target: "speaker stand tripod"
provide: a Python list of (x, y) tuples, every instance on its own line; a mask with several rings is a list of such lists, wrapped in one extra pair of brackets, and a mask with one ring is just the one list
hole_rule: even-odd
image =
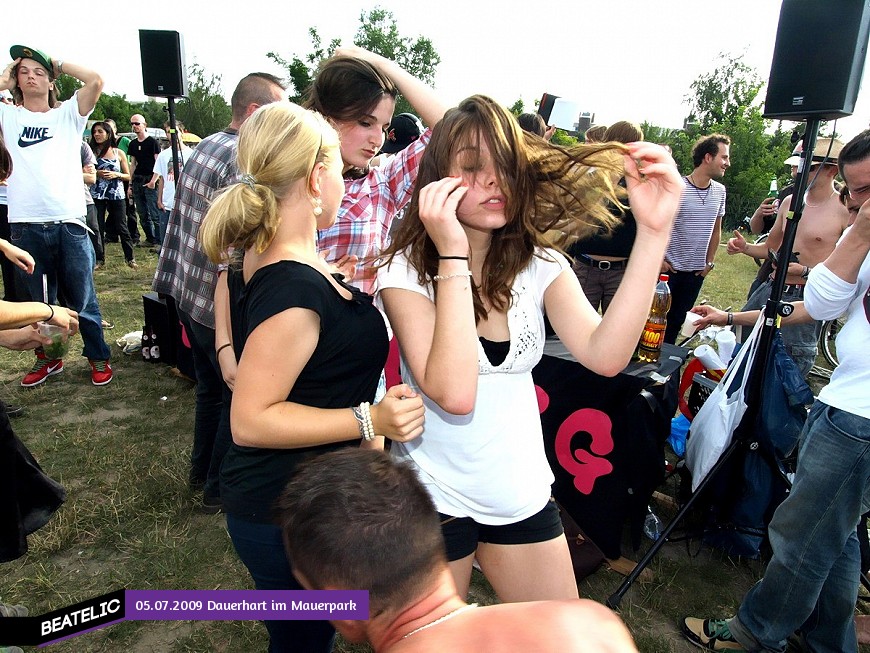
[(606, 606), (616, 610), (625, 594), (663, 546), (671, 533), (690, 511), (698, 498), (738, 450), (759, 450), (776, 475), (781, 476), (782, 470), (767, 446), (757, 440), (754, 429), (760, 409), (761, 392), (767, 372), (767, 361), (780, 316), (789, 315), (793, 309), (790, 304), (782, 304), (781, 299), (785, 284), (786, 270), (792, 253), (797, 227), (801, 217), (804, 204), (804, 196), (809, 184), (810, 167), (820, 124), (820, 119), (808, 119), (803, 146), (802, 163), (793, 194), (792, 213), (786, 221), (783, 239), (777, 258), (777, 269), (782, 272), (775, 275), (770, 296), (765, 306), (763, 323), (757, 350), (747, 373), (750, 374), (746, 396), (747, 408), (732, 437), (732, 441), (686, 503), (663, 529), (659, 537), (619, 587), (606, 601)]

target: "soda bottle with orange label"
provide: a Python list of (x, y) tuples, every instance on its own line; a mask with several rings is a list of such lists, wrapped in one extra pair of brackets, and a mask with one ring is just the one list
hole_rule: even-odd
[(638, 348), (638, 357), (642, 362), (656, 363), (659, 358), (666, 327), (666, 317), (671, 304), (671, 295), (668, 283), (668, 274), (661, 274), (657, 283), (650, 313), (641, 336)]

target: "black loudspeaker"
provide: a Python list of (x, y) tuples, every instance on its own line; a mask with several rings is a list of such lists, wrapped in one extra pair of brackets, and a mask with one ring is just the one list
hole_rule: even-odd
[(182, 97), (187, 95), (188, 84), (183, 42), (182, 36), (176, 31), (154, 30), (139, 30), (139, 34), (144, 93), (149, 96), (160, 97)]
[(824, 120), (847, 116), (853, 113), (860, 85), (870, 33), (870, 0), (783, 0), (764, 111), (764, 117), (799, 121), (812, 118)]

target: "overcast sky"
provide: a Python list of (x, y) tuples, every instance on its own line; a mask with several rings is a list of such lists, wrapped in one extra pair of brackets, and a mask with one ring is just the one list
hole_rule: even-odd
[[(740, 53), (765, 81), (769, 75), (780, 5), (779, 0), (730, 0), (716, 3), (696, 0), (582, 0), (525, 3), (488, 0), (441, 0), (434, 2), (383, 0), (378, 5), (393, 12), (402, 35), (429, 37), (442, 58), (435, 85), (452, 104), (473, 93), (485, 93), (509, 106), (521, 96), (530, 111), (543, 91), (576, 101), (587, 111), (595, 112), (598, 124), (627, 119), (680, 128), (687, 112), (684, 99), (694, 78), (713, 69), (718, 52)], [(50, 56), (85, 64), (99, 71), (105, 79), (105, 92), (126, 94), (129, 99), (143, 99), (138, 29), (173, 29), (183, 34), (188, 64), (196, 62), (223, 79), (223, 92), (228, 95), (242, 76), (257, 69), (281, 75), (282, 71), (264, 56), (272, 49), (287, 58), (310, 51), (307, 29), (314, 25), (326, 42), (337, 37), (350, 44), (362, 13), (376, 5), (350, 0), (326, 0), (319, 2), (287, 2), (248, 0), (241, 2), (184, 0), (102, 5), (117, 11), (109, 20), (105, 9), (64, 0), (42, 0), (37, 19), (24, 9), (6, 10), (0, 37), (0, 52), (7, 57), (9, 46), (20, 43), (45, 50)], [(838, 130), (848, 138), (870, 124), (870, 101), (862, 91), (854, 116), (839, 121)]]

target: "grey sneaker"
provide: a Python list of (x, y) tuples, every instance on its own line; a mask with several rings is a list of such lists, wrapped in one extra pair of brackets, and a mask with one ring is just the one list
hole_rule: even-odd
[(0, 602), (0, 617), (27, 617), (30, 611), (23, 605), (8, 605)]

